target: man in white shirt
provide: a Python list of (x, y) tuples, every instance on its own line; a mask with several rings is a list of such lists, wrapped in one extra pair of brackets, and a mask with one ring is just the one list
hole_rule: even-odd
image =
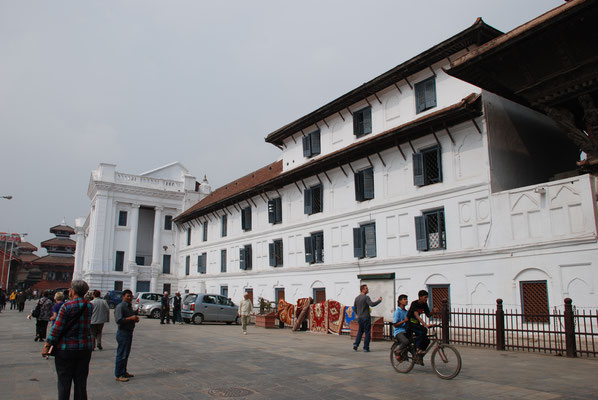
[(249, 322), (249, 319), (253, 312), (253, 305), (251, 301), (248, 293), (244, 293), (244, 300), (242, 300), (239, 306), (239, 315), (241, 318), (243, 334), (246, 335), (247, 333), (247, 326)]

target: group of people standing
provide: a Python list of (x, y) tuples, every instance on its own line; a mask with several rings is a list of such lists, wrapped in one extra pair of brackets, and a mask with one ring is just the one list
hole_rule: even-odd
[[(170, 324), (170, 301), (169, 292), (165, 291), (161, 300), (161, 320), (160, 324), (165, 324), (166, 319), (166, 324)], [(182, 298), (180, 292), (176, 292), (176, 294), (173, 299), (173, 309), (172, 318), (173, 326), (177, 321), (181, 326), (183, 323), (181, 312)]]
[[(64, 301), (64, 295), (60, 292), (55, 295), (56, 304), (50, 299), (49, 292), (40, 299), (36, 307), (41, 313), (42, 308), (47, 315), (48, 304), (52, 314), (44, 326), (43, 319), (38, 317), (38, 324), (36, 324), (36, 340), (45, 341), (42, 351), (42, 356), (47, 358), (51, 355), (55, 357), (55, 364), (57, 376), (58, 396), (59, 400), (68, 400), (70, 396), (71, 386), (74, 385), (74, 400), (87, 399), (87, 380), (92, 353), (95, 349), (102, 350), (102, 333), (104, 324), (110, 321), (109, 306), (105, 300), (100, 297), (101, 293), (95, 289), (92, 293), (93, 300), (88, 301), (89, 285), (81, 280), (74, 280), (68, 292), (68, 300)], [(127, 371), (127, 363), (131, 348), (134, 326), (139, 322), (139, 318), (132, 309), (132, 301), (133, 293), (126, 289), (123, 293), (123, 302), (118, 305), (114, 311), (114, 319), (118, 326), (116, 337), (118, 345), (116, 353), (115, 368), (116, 381), (125, 382), (134, 376)], [(49, 321), (53, 321), (47, 339), (44, 334)], [(43, 327), (43, 336), (41, 331)]]
[(23, 312), (28, 295), (23, 291), (19, 290), (15, 290), (10, 293), (10, 295), (6, 292), (4, 290), (0, 290), (0, 312), (5, 310), (7, 302), (11, 303), (10, 304), (10, 310), (16, 309), (20, 312)]

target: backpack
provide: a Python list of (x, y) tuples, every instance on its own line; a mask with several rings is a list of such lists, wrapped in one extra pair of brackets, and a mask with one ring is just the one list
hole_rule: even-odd
[(31, 313), (31, 316), (35, 318), (39, 318), (39, 317), (41, 313), (41, 308), (40, 299), (37, 304), (35, 308)]

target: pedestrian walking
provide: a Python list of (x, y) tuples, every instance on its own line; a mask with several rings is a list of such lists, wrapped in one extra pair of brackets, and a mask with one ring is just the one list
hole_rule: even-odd
[(118, 344), (115, 363), (115, 372), (116, 380), (120, 382), (126, 382), (135, 375), (127, 372), (127, 364), (132, 344), (133, 332), (135, 328), (135, 324), (141, 321), (132, 308), (132, 301), (133, 295), (131, 290), (127, 289), (123, 291), (123, 301), (117, 305), (114, 311), (114, 319), (118, 326), (116, 338)]
[(19, 312), (23, 312), (25, 305), (25, 304), (27, 297), (24, 291), (19, 291), (16, 297), (17, 307), (17, 308)]
[(69, 296), (72, 300), (65, 303), (61, 308), (42, 351), (42, 356), (48, 357), (53, 345), (55, 352), (55, 367), (57, 375), (58, 400), (69, 400), (71, 387), (74, 383), (74, 400), (87, 400), (87, 391), (86, 387), (92, 350), (92, 341), (90, 331), (90, 324), (93, 306), (82, 298), (89, 289), (88, 284), (81, 280), (73, 280), (69, 292)]
[(181, 325), (183, 325), (182, 316), (181, 314), (182, 300), (180, 292), (176, 292), (176, 294), (173, 300), (173, 326), (177, 322)]
[(13, 290), (9, 297), (10, 305), (10, 310), (13, 310), (15, 307), (16, 309), (16, 299), (17, 293)]
[(27, 317), (29, 320), (32, 317), (36, 318), (36, 335), (33, 341), (38, 341), (43, 342), (46, 338), (48, 322), (52, 316), (52, 307), (54, 303), (51, 299), (51, 295), (49, 291), (45, 291), (42, 296), (38, 301), (35, 308), (31, 312)]
[(170, 299), (168, 295), (169, 293), (165, 291), (161, 300), (161, 320), (160, 324), (164, 324), (164, 320), (166, 317), (167, 324), (170, 324)]
[(101, 298), (101, 294), (99, 290), (93, 290), (93, 300), (90, 302), (93, 306), (93, 310), (91, 320), (91, 324), (90, 328), (93, 342), (93, 348), (95, 351), (96, 345), (99, 350), (103, 350), (102, 343), (102, 334), (103, 328), (105, 323), (109, 322), (109, 306), (107, 302)]
[(371, 317), (369, 308), (378, 305), (382, 300), (381, 296), (377, 301), (373, 302), (367, 294), (369, 293), (368, 287), (365, 283), (360, 286), (360, 294), (355, 298), (354, 305), (354, 309), (357, 315), (359, 328), (356, 339), (353, 345), (353, 349), (357, 351), (361, 341), (362, 335), (365, 333), (364, 345), (363, 346), (364, 352), (370, 352), (369, 348), (371, 337)]
[(0, 312), (5, 309), (7, 299), (5, 294), (3, 290), (0, 290)]
[(240, 317), (241, 317), (242, 329), (243, 334), (246, 335), (247, 333), (247, 326), (249, 322), (250, 317), (253, 311), (253, 305), (251, 301), (248, 293), (244, 293), (244, 298), (241, 302), (239, 306), (238, 312)]

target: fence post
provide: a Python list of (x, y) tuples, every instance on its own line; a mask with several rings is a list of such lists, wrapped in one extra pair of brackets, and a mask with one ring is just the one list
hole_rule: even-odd
[(497, 350), (505, 350), (505, 334), (504, 319), (503, 300), (499, 298), (496, 301), (497, 304), (495, 330), (496, 328), (496, 344)]
[(565, 304), (564, 309), (564, 322), (565, 332), (566, 354), (567, 357), (576, 357), (575, 327), (574, 316), (572, 305), (572, 301), (569, 297), (564, 299)]
[(443, 298), (442, 303), (441, 317), (442, 327), (442, 342), (447, 344), (450, 342), (449, 323), (449, 315), (448, 300)]

